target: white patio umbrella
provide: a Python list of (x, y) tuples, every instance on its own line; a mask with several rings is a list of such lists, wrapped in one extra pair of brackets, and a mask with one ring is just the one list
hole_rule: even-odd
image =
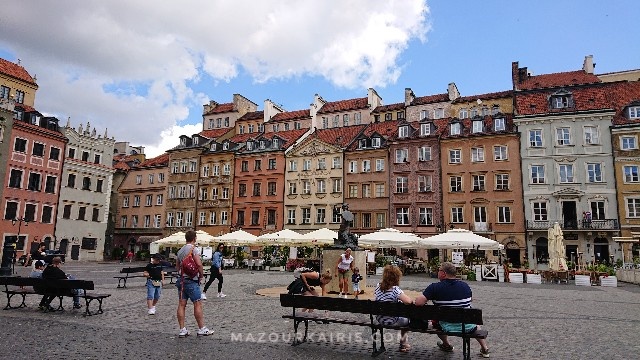
[(564, 239), (562, 230), (558, 222), (555, 222), (553, 226), (548, 231), (548, 241), (549, 263), (549, 268), (554, 271), (564, 271), (568, 269), (566, 262), (566, 252), (564, 244)]
[(300, 239), (293, 241), (297, 245), (309, 245), (313, 246), (334, 245), (334, 239), (338, 238), (338, 232), (327, 228), (321, 228), (306, 234), (301, 235)]
[(185, 237), (184, 239), (185, 233), (183, 232), (179, 232), (172, 234), (164, 238), (154, 241), (153, 244), (156, 244), (160, 246), (166, 246), (179, 245), (181, 240), (184, 245), (185, 241)]
[(264, 234), (259, 236), (255, 239), (258, 244), (265, 245), (289, 245), (293, 244), (295, 240), (300, 239), (302, 235), (294, 231), (288, 229), (284, 229), (274, 233)]
[(255, 245), (257, 236), (240, 229), (236, 231), (213, 238), (217, 241), (234, 245)]
[(375, 248), (413, 247), (421, 237), (414, 234), (402, 232), (396, 229), (390, 228), (385, 228), (369, 234), (361, 235), (358, 239), (358, 245), (362, 247)]
[[(218, 244), (214, 244), (215, 240), (215, 237), (206, 232), (202, 230), (197, 230), (196, 233), (196, 243), (201, 246), (214, 246)], [(181, 243), (186, 243), (186, 240)], [(184, 241), (184, 236), (183, 239)]]
[(496, 241), (478, 235), (469, 230), (461, 229), (453, 229), (444, 233), (425, 238), (419, 239), (416, 247), (430, 249), (428, 248), (441, 249), (466, 249), (489, 250), (501, 250), (504, 246)]

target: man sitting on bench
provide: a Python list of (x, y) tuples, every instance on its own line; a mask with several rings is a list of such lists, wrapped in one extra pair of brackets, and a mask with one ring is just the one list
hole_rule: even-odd
[[(442, 306), (464, 308), (471, 308), (472, 292), (468, 284), (456, 278), (456, 268), (451, 262), (445, 262), (440, 265), (438, 273), (439, 282), (430, 284), (421, 295), (417, 296), (414, 302), (416, 306), (424, 306), (429, 299), (437, 306)], [(453, 323), (441, 322), (438, 324), (443, 331), (461, 333), (462, 331), (462, 324), (458, 323)], [(437, 334), (442, 341), (437, 343), (438, 348), (445, 352), (451, 352), (455, 349), (448, 341), (447, 335), (443, 335)], [(485, 358), (489, 358), (489, 350), (486, 343), (486, 340), (477, 338), (477, 340), (481, 346), (480, 355)], [(477, 329), (477, 325), (473, 324), (465, 324), (464, 333), (472, 333)]]
[[(62, 279), (72, 279), (72, 277), (65, 274), (63, 270), (60, 267), (62, 262), (61, 258), (56, 256), (52, 259), (52, 263), (46, 267), (42, 274), (42, 279), (53, 279), (57, 280)], [(41, 304), (41, 309), (49, 311), (54, 310), (50, 305), (56, 295), (45, 295)], [(73, 299), (73, 308), (77, 309), (81, 308), (78, 295), (78, 289), (72, 289)]]

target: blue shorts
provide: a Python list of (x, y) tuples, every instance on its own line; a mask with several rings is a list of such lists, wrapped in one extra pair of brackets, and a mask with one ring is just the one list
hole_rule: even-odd
[(148, 279), (146, 284), (147, 290), (147, 300), (159, 300), (161, 295), (162, 289), (162, 287), (156, 287), (152, 285), (152, 280)]
[(359, 292), (360, 290), (360, 288), (359, 283), (353, 283), (353, 291), (355, 292)]
[[(194, 302), (201, 300), (201, 291), (199, 283), (197, 281), (189, 279), (178, 278), (176, 282), (176, 286), (178, 290), (179, 299), (184, 300), (188, 299)], [(184, 287), (182, 284), (184, 280)]]

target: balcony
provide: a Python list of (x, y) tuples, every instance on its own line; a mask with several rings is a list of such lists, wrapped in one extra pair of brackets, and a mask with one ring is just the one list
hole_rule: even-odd
[(563, 220), (543, 221), (527, 221), (527, 230), (549, 229), (556, 222), (558, 222), (563, 230), (582, 230), (586, 231), (613, 230), (620, 230), (619, 224), (617, 219), (606, 219), (604, 220), (593, 220), (589, 221), (583, 220), (578, 221), (576, 220), (569, 220), (561, 221)]

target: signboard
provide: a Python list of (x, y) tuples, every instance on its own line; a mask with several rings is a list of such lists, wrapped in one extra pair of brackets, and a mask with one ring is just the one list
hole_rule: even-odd
[(290, 247), (290, 250), (289, 259), (297, 259), (297, 247)]
[(463, 252), (452, 252), (452, 262), (454, 265), (458, 265), (462, 263), (464, 259), (463, 254)]
[(375, 260), (376, 252), (371, 251), (367, 251), (367, 262), (370, 263), (375, 263)]
[(578, 240), (578, 234), (564, 234), (563, 236), (565, 240)]
[(202, 250), (202, 259), (205, 260), (211, 260), (212, 258), (213, 252), (213, 248), (211, 247), (203, 247)]

